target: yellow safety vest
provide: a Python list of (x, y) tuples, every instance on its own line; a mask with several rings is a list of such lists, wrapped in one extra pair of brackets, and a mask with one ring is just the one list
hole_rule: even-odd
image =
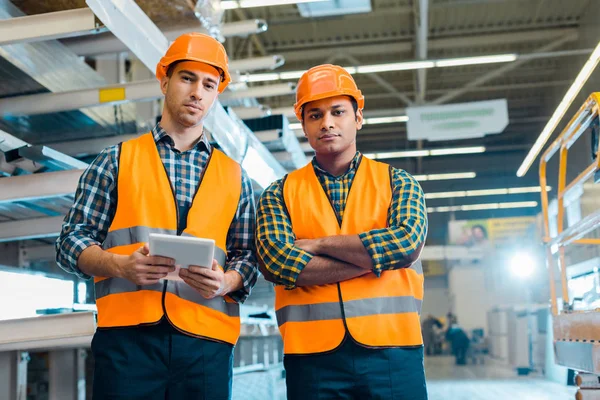
[[(215, 239), (215, 258), (223, 267), (226, 259), (226, 238), (237, 209), (241, 193), (241, 166), (218, 150), (213, 150), (187, 217), (187, 227), (182, 232), (178, 232), (178, 209), (174, 193), (151, 132), (122, 144), (119, 161), (117, 209), (106, 239), (103, 244), (104, 249), (115, 254), (130, 255), (147, 241), (150, 233), (162, 233)], [(117, 278), (95, 277), (95, 286), (99, 328), (133, 326), (157, 323), (164, 315), (177, 328), (186, 334), (236, 344), (240, 331), (239, 305), (228, 297), (219, 297), (208, 300), (184, 282), (164, 280), (154, 285), (138, 286), (128, 280)]]
[[(287, 290), (282, 286), (275, 287), (276, 298), (275, 305), (278, 323), (283, 338), (285, 354), (310, 354), (326, 352), (338, 347), (347, 333), (357, 342), (370, 347), (386, 347), (417, 346), (423, 343), (419, 318), (424, 291), (422, 267), (420, 260), (408, 268), (382, 272), (381, 277), (371, 274), (334, 284), (303, 287)], [(369, 159), (363, 156), (348, 197), (341, 227), (338, 222), (335, 212), (314, 171), (312, 164), (289, 174), (284, 184), (283, 196), (291, 221), (293, 231), (297, 239), (312, 239), (329, 236), (355, 234), (386, 227), (392, 192), (389, 166)]]

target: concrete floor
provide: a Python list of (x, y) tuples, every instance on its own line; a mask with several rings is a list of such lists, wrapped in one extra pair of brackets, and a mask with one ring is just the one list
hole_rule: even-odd
[(425, 364), (429, 396), (429, 400), (566, 400), (574, 399), (576, 389), (551, 382), (539, 377), (518, 377), (513, 369), (488, 361), (485, 365), (454, 366), (454, 358), (446, 356), (426, 357)]
[[(429, 400), (568, 400), (575, 399), (576, 389), (548, 381), (538, 376), (518, 377), (515, 370), (488, 359), (484, 365), (455, 366), (453, 357), (448, 356), (426, 357), (425, 362)], [(233, 400), (286, 400), (284, 379), (276, 379), (282, 375), (278, 373), (270, 377), (262, 373), (238, 376), (234, 378), (234, 391)]]

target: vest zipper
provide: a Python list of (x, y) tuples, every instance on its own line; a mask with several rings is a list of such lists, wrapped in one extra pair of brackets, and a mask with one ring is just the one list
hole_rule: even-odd
[[(348, 338), (356, 343), (360, 343), (353, 338), (347, 325), (340, 282), (337, 283), (338, 295), (338, 300), (340, 307), (342, 320), (345, 330), (345, 334), (343, 339), (339, 346), (330, 351), (336, 351), (345, 341)], [(343, 216), (341, 220), (339, 219), (334, 205), (330, 197), (327, 193), (322, 184), (321, 187), (323, 191), (324, 191), (333, 212), (336, 220), (341, 231), (343, 221)], [(350, 196), (352, 187), (362, 160), (362, 156), (358, 163), (355, 175), (351, 185), (348, 191), (348, 194), (346, 198), (346, 205)], [(321, 182), (317, 178), (317, 181)]]
[[(167, 312), (165, 303), (168, 281), (166, 279), (164, 283), (161, 303), (164, 316), (172, 327), (178, 331), (188, 336), (192, 336), (197, 338), (235, 346), (230, 343), (216, 339), (194, 334), (181, 329), (174, 324), (170, 319)], [(181, 229), (180, 220), (180, 214), (175, 189), (171, 181), (167, 170), (164, 164), (161, 160), (173, 197), (175, 203), (177, 231), (177, 236), (181, 235), (184, 229)], [(211, 152), (207, 161), (206, 166), (199, 179), (198, 185), (194, 194), (190, 208), (193, 206), (193, 201), (199, 189), (205, 174), (212, 158), (212, 152)]]

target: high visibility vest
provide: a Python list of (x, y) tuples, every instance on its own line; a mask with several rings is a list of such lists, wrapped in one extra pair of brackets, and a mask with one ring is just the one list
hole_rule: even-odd
[[(385, 271), (378, 277), (372, 273), (335, 284), (300, 287), (289, 290), (280, 285), (275, 288), (276, 297), (275, 306), (279, 328), (283, 338), (285, 354), (311, 354), (327, 352), (336, 349), (348, 333), (356, 342), (369, 347), (398, 347), (419, 346), (423, 343), (419, 318), (424, 291), (422, 266), (419, 260), (409, 268)], [(387, 226), (388, 211), (392, 200), (392, 191), (389, 166), (369, 159), (363, 156), (349, 192), (341, 226), (338, 222), (335, 212), (310, 163), (306, 166), (289, 174), (284, 184), (283, 195), (296, 239), (310, 239), (338, 235), (357, 234)]]
[[(220, 266), (224, 266), (226, 258), (226, 240), (230, 225), (236, 213), (241, 193), (241, 166), (218, 150), (213, 150), (187, 217), (187, 225), (183, 231), (178, 225), (178, 209), (173, 188), (159, 154), (152, 133), (122, 143), (119, 162), (117, 210), (103, 245), (103, 249), (115, 254), (130, 255), (148, 241), (150, 232), (215, 239), (215, 258)], [(186, 334), (236, 344), (240, 331), (239, 305), (228, 297), (218, 297), (208, 300), (184, 282), (163, 280), (154, 285), (138, 286), (128, 280), (117, 278), (95, 277), (96, 302), (98, 311), (98, 328), (133, 326), (156, 323), (164, 316), (178, 329)]]

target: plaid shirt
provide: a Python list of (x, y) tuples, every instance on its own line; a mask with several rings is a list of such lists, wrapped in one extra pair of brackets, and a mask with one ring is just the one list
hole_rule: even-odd
[[(392, 183), (393, 189), (392, 200), (388, 213), (388, 227), (359, 233), (360, 239), (370, 255), (373, 263), (373, 272), (378, 276), (384, 271), (403, 267), (401, 261), (421, 247), (425, 240), (427, 232), (427, 222), (426, 205), (421, 187), (413, 177), (403, 170), (392, 168)], [(257, 252), (259, 260), (272, 275), (278, 279), (278, 283), (294, 289), (299, 274), (312, 258), (312, 254), (294, 246), (295, 238), (283, 198), (283, 179), (273, 182), (263, 193), (258, 203), (257, 218)], [(312, 165), (323, 188), (334, 207), (338, 221), (342, 220), (350, 188), (362, 156), (358, 151), (346, 173), (336, 177), (323, 170), (313, 157)]]
[[(60, 235), (56, 243), (57, 263), (65, 270), (86, 279), (91, 278), (77, 268), (77, 260), (82, 251), (91, 245), (101, 245), (104, 241), (116, 211), (119, 146), (113, 146), (104, 150), (92, 163), (81, 177), (75, 196), (74, 204), (65, 218)], [(243, 170), (241, 196), (235, 216), (230, 226), (226, 242), (227, 258), (224, 269), (237, 271), (243, 279), (243, 289), (230, 294), (234, 300), (244, 302), (257, 280), (257, 265), (254, 253), (255, 207), (251, 181)], [(189, 209), (203, 172), (206, 167), (212, 148), (204, 134), (194, 148), (182, 153), (175, 149), (173, 139), (157, 124), (152, 131), (160, 157), (168, 173), (172, 186), (175, 190), (179, 207)]]

